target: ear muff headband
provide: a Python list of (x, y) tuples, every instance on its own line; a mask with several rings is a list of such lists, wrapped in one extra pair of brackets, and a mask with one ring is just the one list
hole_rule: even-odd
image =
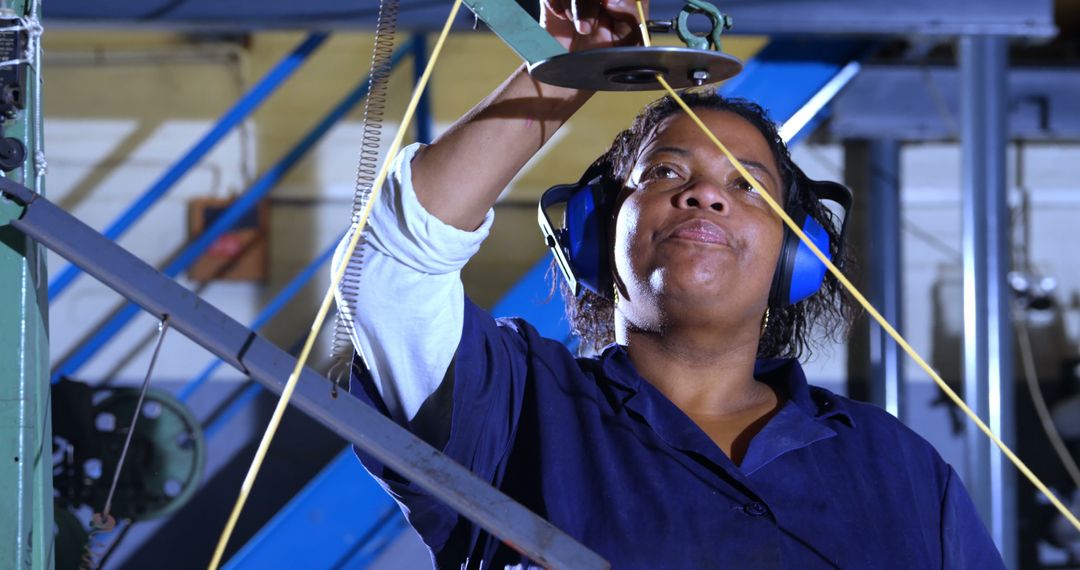
[[(574, 295), (579, 296), (585, 289), (609, 299), (613, 298), (612, 281), (609, 253), (606, 248), (611, 220), (611, 207), (615, 194), (601, 167), (593, 164), (577, 184), (553, 186), (542, 195), (538, 209), (538, 222), (545, 240)], [(775, 308), (787, 307), (809, 297), (819, 290), (823, 282), (826, 268), (797, 236), (785, 226), (783, 241), (769, 296), (769, 306)], [(831, 239), (822, 224), (797, 205), (796, 196), (799, 191), (809, 192), (814, 199), (834, 201), (844, 210), (844, 217), (841, 227), (841, 244), (846, 230), (852, 199), (850, 191), (839, 183), (810, 180), (799, 168), (794, 168), (787, 209), (790, 216), (831, 260)], [(565, 205), (564, 222), (562, 229), (554, 229), (546, 210), (560, 203)]]

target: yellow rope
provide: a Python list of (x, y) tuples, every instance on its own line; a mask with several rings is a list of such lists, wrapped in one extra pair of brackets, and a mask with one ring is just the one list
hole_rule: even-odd
[[(218, 543), (209, 566), (209, 570), (216, 570), (221, 560), (225, 548), (264, 460), (271, 442), (279, 426), (303, 367), (307, 360), (334, 298), (334, 293), (342, 280), (348, 264), (342, 261), (335, 273), (312, 325), (295, 367), (288, 379), (241, 488), (239, 496)], [(435, 44), (423, 73), (418, 81), (398, 129), (372, 187), (372, 192), (354, 228), (348, 246), (341, 259), (347, 260), (351, 258), (357, 246), (373, 205), (387, 176), (389, 164), (400, 148), (412, 117), (461, 4), (462, 0), (455, 0), (448, 17)]]
[[(769, 206), (814, 254), (881, 327), (934, 381), (938, 386), (1002, 452), (1031, 483), (1042, 492), (1071, 524), (1080, 532), (1080, 521), (1011, 450), (944, 381), (940, 376), (909, 344), (805, 234), (775, 200), (729, 151), (671, 87), (659, 73), (656, 78), (665, 89), (743, 176), (765, 200)], [(650, 42), (641, 1), (636, 0), (644, 44), (648, 48)]]

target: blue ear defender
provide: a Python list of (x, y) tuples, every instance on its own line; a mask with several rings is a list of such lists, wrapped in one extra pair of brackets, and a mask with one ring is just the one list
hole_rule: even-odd
[[(613, 283), (609, 255), (607, 248), (612, 209), (611, 205), (617, 196), (612, 183), (604, 176), (600, 167), (595, 165), (589, 169), (578, 183), (552, 187), (542, 195), (538, 209), (538, 221), (546, 244), (550, 249), (573, 294), (579, 297), (585, 289), (609, 299), (613, 299)], [(563, 228), (554, 228), (547, 212), (549, 208), (560, 203), (565, 204)]]
[[(808, 298), (821, 289), (827, 269), (802, 240), (785, 225), (783, 240), (771, 289), (768, 304), (772, 308), (783, 308)], [(843, 211), (840, 236), (842, 243), (852, 203), (852, 194), (844, 185), (833, 182), (811, 180), (795, 166), (785, 209), (791, 218), (831, 262), (831, 241), (828, 233), (822, 224), (797, 204), (795, 197), (798, 190), (809, 192), (813, 199), (820, 202), (828, 200), (837, 203)]]
[[(608, 299), (613, 299), (613, 282), (608, 245), (613, 205), (618, 190), (596, 164), (589, 169), (578, 183), (554, 186), (542, 195), (538, 209), (538, 221), (546, 244), (550, 249), (573, 294), (579, 297), (586, 289)], [(772, 308), (783, 308), (810, 297), (821, 288), (827, 268), (785, 224), (781, 249), (767, 304)], [(852, 193), (844, 186), (834, 182), (810, 180), (798, 167), (794, 167), (785, 209), (793, 220), (824, 254), (831, 260), (831, 241), (825, 227), (796, 203), (795, 196), (798, 191), (809, 192), (815, 201), (834, 201), (843, 211), (840, 236), (843, 240), (852, 203)], [(560, 203), (565, 205), (563, 228), (554, 228), (546, 210)]]

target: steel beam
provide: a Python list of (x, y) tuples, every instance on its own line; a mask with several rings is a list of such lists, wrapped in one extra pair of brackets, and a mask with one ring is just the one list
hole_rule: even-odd
[[(1014, 445), (1012, 331), (1006, 275), (1009, 269), (1009, 211), (1006, 199), (1006, 77), (1008, 62), (1008, 43), (1004, 37), (968, 36), (960, 39), (962, 180), (964, 327), (964, 394), (966, 403), (1010, 446)], [(1017, 545), (1015, 471), (987, 438), (969, 424), (967, 431), (967, 466), (965, 482), (1008, 567), (1017, 567)]]
[[(332, 257), (340, 240), (345, 236), (342, 234), (316, 258), (305, 267), (272, 298), (249, 325), (252, 330), (259, 330), (294, 298), (311, 280), (319, 271), (324, 271), (323, 265), (327, 264)], [(181, 401), (186, 401), (210, 379), (215, 370), (224, 363), (220, 360), (214, 360), (198, 375), (183, 385), (175, 396)]]
[[(960, 137), (961, 74), (955, 67), (866, 64), (831, 105), (832, 115), (824, 130), (833, 139), (864, 139), (887, 138), (912, 141), (956, 140)], [(1007, 71), (1006, 97), (1007, 131), (1010, 137), (1044, 141), (1080, 141), (1080, 89), (1080, 68), (1072, 67), (1013, 67)]]
[[(776, 0), (734, 1), (716, 2), (734, 18), (737, 33), (771, 35), (840, 34), (938, 35), (981, 34), (1052, 37), (1055, 33), (1053, 0), (982, 0), (975, 2), (968, 0), (858, 0)], [(170, 3), (167, 10), (150, 10), (140, 2), (87, 2), (83, 0), (50, 0), (50, 18), (68, 25), (101, 26), (103, 21), (113, 25), (191, 28), (202, 30), (214, 28), (233, 30), (306, 26), (320, 29), (373, 28), (378, 12), (373, 2), (352, 5), (336, 0), (307, 0), (300, 5), (294, 0), (263, 0), (257, 3), (196, 0)], [(448, 3), (428, 0), (401, 0), (400, 24), (405, 30), (436, 29), (446, 20)], [(652, 0), (649, 15), (658, 19), (672, 19), (685, 4), (684, 0)], [(459, 29), (469, 29), (472, 18), (463, 17), (458, 21)]]
[[(293, 405), (502, 540), (510, 544), (537, 563), (550, 568), (608, 568), (604, 560), (543, 519), (534, 514), (367, 405), (352, 397), (331, 397), (331, 381), (310, 369), (304, 368), (292, 398)], [(10, 225), (62, 256), (159, 319), (168, 314), (172, 328), (279, 395), (296, 363), (294, 358), (39, 195), (12, 181), (0, 179), (0, 191), (25, 207), (20, 218), (10, 220)]]

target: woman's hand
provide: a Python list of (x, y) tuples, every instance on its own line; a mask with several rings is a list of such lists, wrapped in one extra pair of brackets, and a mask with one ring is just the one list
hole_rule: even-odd
[[(641, 41), (636, 5), (634, 0), (541, 0), (541, 11), (540, 24), (558, 41), (571, 52), (595, 48), (628, 45), (639, 45)], [(648, 15), (648, 0), (642, 0), (643, 9)]]

